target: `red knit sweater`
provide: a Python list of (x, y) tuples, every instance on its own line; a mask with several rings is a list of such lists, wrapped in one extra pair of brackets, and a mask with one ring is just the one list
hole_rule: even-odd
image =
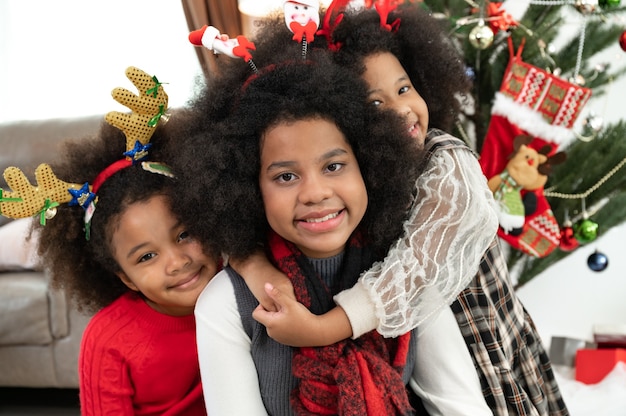
[(83, 335), (79, 361), (81, 415), (113, 415), (117, 416), (130, 415), (206, 415), (201, 385), (195, 337), (195, 320), (193, 315), (181, 317), (168, 316), (153, 310), (136, 294), (130, 293), (121, 297), (97, 313), (90, 321)]

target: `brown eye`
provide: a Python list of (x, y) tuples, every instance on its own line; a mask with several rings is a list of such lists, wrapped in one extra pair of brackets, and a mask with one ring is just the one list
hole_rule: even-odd
[(178, 237), (178, 241), (181, 241), (190, 238), (190, 235), (188, 231), (184, 231), (180, 233)]
[(280, 183), (288, 183), (293, 181), (297, 178), (295, 174), (289, 172), (285, 172), (280, 174), (276, 176), (275, 181), (279, 182)]
[(343, 168), (344, 164), (335, 162), (336, 163), (331, 163), (327, 166), (326, 170), (330, 172), (337, 172), (341, 170)]
[(147, 261), (155, 257), (157, 255), (154, 253), (148, 253), (139, 258), (139, 263)]

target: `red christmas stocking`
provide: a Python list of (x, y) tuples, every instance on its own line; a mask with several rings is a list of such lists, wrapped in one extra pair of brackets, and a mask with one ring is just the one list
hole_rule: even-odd
[[(591, 95), (590, 90), (568, 82), (545, 71), (522, 61), (521, 57), (524, 41), (515, 54), (511, 38), (509, 40), (510, 61), (504, 75), (500, 90), (496, 94), (489, 126), (480, 155), (480, 164), (487, 178), (491, 178), (498, 175), (504, 171), (508, 161), (514, 151), (513, 140), (517, 135), (528, 135), (534, 138), (529, 146), (537, 150), (546, 145), (552, 146), (551, 155), (567, 139), (571, 138), (571, 129), (581, 110)], [(528, 193), (533, 193), (536, 200), (536, 208), (531, 212), (526, 211), (521, 232), (507, 233), (501, 227), (497, 234), (515, 248), (535, 257), (546, 256), (558, 246), (560, 237), (559, 226), (544, 195), (543, 187), (534, 191), (520, 190), (523, 199), (529, 199)]]

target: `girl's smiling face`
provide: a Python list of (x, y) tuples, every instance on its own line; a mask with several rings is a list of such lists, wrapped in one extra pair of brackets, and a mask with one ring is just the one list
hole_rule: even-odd
[(408, 75), (393, 53), (385, 52), (368, 55), (364, 60), (365, 70), (363, 78), (368, 86), (368, 97), (371, 103), (382, 108), (391, 109), (403, 116), (407, 124), (407, 128), (411, 136), (423, 142), (426, 136), (429, 118), (427, 105), (412, 84)]
[(199, 294), (218, 270), (217, 260), (205, 254), (199, 242), (190, 237), (186, 229), (173, 214), (165, 196), (155, 195), (145, 201), (130, 204), (120, 215), (117, 222), (112, 225), (111, 246), (113, 250), (113, 256), (122, 270), (117, 276), (131, 289), (142, 293), (147, 299), (147, 303), (155, 310), (170, 315), (178, 316), (192, 314)]
[(364, 216), (368, 202), (366, 188), (354, 153), (342, 133), (333, 122), (320, 118), (314, 118), (292, 122), (283, 122), (269, 128), (261, 139), (261, 168), (259, 179), (267, 220), (272, 229), (283, 238), (294, 243), (307, 257), (320, 258), (331, 257), (343, 251), (349, 238)]

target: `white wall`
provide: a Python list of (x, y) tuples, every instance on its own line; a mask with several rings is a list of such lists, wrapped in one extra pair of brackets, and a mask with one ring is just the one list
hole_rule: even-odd
[[(518, 295), (530, 313), (547, 348), (553, 336), (564, 336), (593, 341), (593, 324), (626, 324), (626, 223), (613, 228), (600, 238), (593, 242), (579, 248), (567, 257), (538, 275), (518, 290)], [(609, 260), (608, 268), (601, 272), (595, 272), (588, 268), (587, 259), (596, 249), (606, 255)]]
[(96, 1), (74, 0), (0, 0), (0, 106), (0, 122), (104, 114), (112, 110), (129, 111), (111, 98), (111, 90), (116, 87), (123, 87), (135, 92), (133, 85), (123, 74), (128, 66), (135, 66), (158, 77), (169, 95), (169, 107), (181, 107), (191, 97), (196, 79), (201, 73), (195, 50), (188, 40), (189, 31), (180, 1), (168, 0), (118, 0)]

